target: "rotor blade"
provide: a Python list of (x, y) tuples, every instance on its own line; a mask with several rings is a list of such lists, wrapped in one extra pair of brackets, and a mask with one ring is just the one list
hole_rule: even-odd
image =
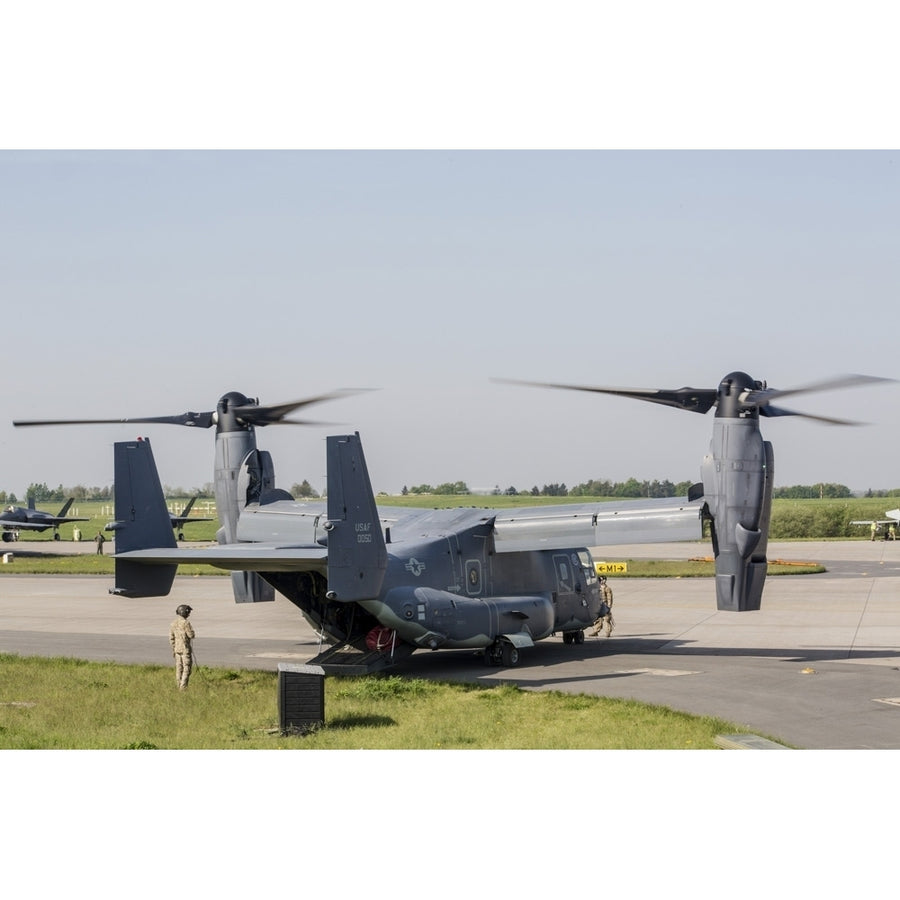
[(232, 412), (240, 419), (260, 427), (271, 424), (304, 424), (311, 425), (328, 423), (319, 423), (297, 420), (289, 421), (284, 418), (295, 410), (317, 403), (361, 393), (363, 389), (346, 389), (328, 393), (314, 397), (280, 404), (268, 405), (250, 405), (235, 407)]
[(602, 387), (597, 387), (500, 379), (492, 380), (504, 383), (607, 394), (645, 401), (705, 414), (715, 405), (717, 394), (716, 389), (698, 389), (687, 387), (672, 390)]
[(320, 421), (303, 419), (304, 420), (286, 419), (281, 419), (274, 423), (265, 423), (268, 424), (293, 425), (302, 426), (325, 427), (335, 427), (346, 428), (350, 426), (345, 423), (340, 423)]
[(154, 423), (182, 425), (203, 428), (209, 428), (213, 423), (213, 413), (211, 411), (202, 413), (188, 412), (179, 415), (168, 416), (110, 419), (70, 419), (48, 420), (18, 420), (13, 422), (14, 427), (23, 427), (53, 425), (90, 424), (141, 424)]
[(856, 374), (846, 374), (795, 388), (782, 390), (774, 389), (765, 389), (749, 392), (743, 400), (746, 404), (764, 407), (773, 400), (788, 396), (887, 382), (893, 382), (894, 379)]
[(766, 405), (759, 408), (759, 415), (767, 417), (777, 417), (796, 416), (822, 422), (828, 424), (855, 426), (866, 424), (862, 422), (793, 411), (783, 408)]

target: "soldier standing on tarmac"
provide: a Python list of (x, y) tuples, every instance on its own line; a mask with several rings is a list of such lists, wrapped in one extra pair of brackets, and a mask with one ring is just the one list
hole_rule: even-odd
[(601, 631), (605, 629), (607, 638), (610, 638), (614, 625), (614, 621), (612, 616), (613, 594), (612, 590), (608, 585), (606, 576), (600, 576), (601, 605), (598, 617), (593, 624), (593, 630), (589, 633), (593, 636), (598, 636)]
[(185, 604), (177, 606), (175, 619), (171, 624), (169, 638), (175, 660), (176, 681), (180, 690), (186, 690), (191, 672), (193, 661), (192, 645), (195, 633), (191, 625), (188, 621), (192, 608)]

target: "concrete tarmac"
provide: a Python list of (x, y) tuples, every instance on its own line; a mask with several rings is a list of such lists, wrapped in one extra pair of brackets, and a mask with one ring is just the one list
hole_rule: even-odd
[[(478, 655), (461, 651), (418, 652), (395, 670), (408, 676), (489, 683), (513, 682), (527, 688), (636, 699), (693, 713), (720, 717), (790, 746), (811, 749), (900, 749), (900, 542), (847, 541), (812, 543), (769, 543), (769, 559), (818, 561), (827, 567), (825, 575), (768, 577), (761, 611), (740, 614), (717, 611), (711, 579), (609, 579), (615, 593), (613, 638), (587, 638), (583, 645), (564, 645), (560, 636), (551, 637), (524, 652), (517, 668), (486, 668)], [(318, 637), (294, 606), (278, 595), (273, 603), (235, 605), (227, 577), (178, 577), (169, 597), (137, 600), (108, 595), (112, 578), (14, 575), (15, 557), (0, 573), (0, 652), (169, 665), (168, 627), (178, 603), (191, 604), (199, 665), (276, 670), (279, 662), (305, 662), (320, 652)], [(709, 555), (708, 544), (609, 546), (595, 551), (596, 559), (684, 558)], [(21, 543), (8, 546), (15, 556), (46, 545)], [(83, 552), (91, 549), (60, 541), (53, 551)]]

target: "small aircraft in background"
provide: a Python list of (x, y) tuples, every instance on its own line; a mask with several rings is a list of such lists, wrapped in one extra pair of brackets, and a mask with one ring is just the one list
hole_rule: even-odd
[(868, 526), (871, 531), (871, 539), (876, 540), (877, 535), (881, 534), (884, 540), (895, 540), (897, 527), (900, 526), (900, 508), (885, 511), (886, 519), (876, 520), (854, 520), (850, 522), (851, 525), (860, 526)]
[(171, 524), (176, 533), (176, 536), (179, 541), (184, 541), (183, 526), (189, 522), (194, 522), (211, 521), (211, 517), (191, 517), (190, 512), (198, 496), (193, 496), (179, 514), (170, 514)]
[(60, 525), (72, 522), (90, 521), (86, 518), (65, 516), (73, 502), (74, 498), (69, 498), (56, 516), (46, 512), (35, 509), (34, 497), (28, 497), (28, 508), (9, 505), (0, 514), (0, 525), (2, 525), (2, 541), (7, 542), (18, 540), (20, 531), (32, 531), (43, 532), (52, 528), (54, 540), (60, 540), (59, 529)]

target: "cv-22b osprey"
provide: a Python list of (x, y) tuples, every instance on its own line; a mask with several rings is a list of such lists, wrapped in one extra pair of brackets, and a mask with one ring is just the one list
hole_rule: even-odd
[[(237, 541), (204, 548), (178, 549), (173, 537), (149, 440), (115, 443), (115, 504), (116, 566), (114, 593), (132, 597), (167, 595), (180, 562), (198, 562), (258, 575), (292, 602), (343, 655), (341, 663), (354, 667), (382, 668), (419, 648), (481, 650), (487, 664), (516, 665), (521, 649), (558, 632), (566, 643), (583, 643), (585, 630), (598, 616), (601, 603), (595, 566), (588, 547), (623, 541), (691, 540), (701, 537), (702, 500), (667, 499), (626, 504), (599, 503), (510, 510), (472, 508), (427, 510), (376, 506), (359, 434), (327, 437), (327, 501), (298, 502), (278, 491), (264, 493), (241, 508), (236, 527)], [(240, 479), (245, 486), (259, 481), (245, 466)], [(320, 663), (336, 658), (334, 652), (325, 654)]]
[[(601, 604), (589, 548), (612, 544), (700, 539), (704, 519), (710, 522), (716, 564), (715, 591), (719, 610), (759, 610), (767, 569), (766, 555), (774, 473), (772, 445), (760, 436), (759, 416), (803, 415), (775, 406), (772, 401), (788, 395), (886, 381), (868, 376), (846, 376), (787, 391), (775, 391), (743, 372), (732, 372), (712, 389), (647, 390), (550, 384), (540, 386), (609, 393), (703, 413), (716, 408), (712, 440), (701, 467), (702, 481), (684, 498), (515, 509), (416, 510), (376, 507), (359, 437), (351, 433), (327, 438), (327, 502), (299, 502), (275, 486), (272, 455), (256, 447), (255, 428), (271, 424), (297, 424), (287, 417), (298, 408), (338, 396), (333, 394), (267, 407), (236, 392), (222, 396), (215, 411), (139, 419), (15, 422), (19, 425), (125, 422), (163, 423), (216, 428), (215, 489), (219, 519), (218, 546), (177, 550), (149, 443), (141, 440), (115, 444), (116, 592), (128, 596), (159, 596), (169, 592), (179, 562), (204, 562), (232, 571), (232, 585), (237, 602), (272, 600), (277, 589), (336, 647), (378, 654), (378, 667), (418, 648), (465, 648), (482, 650), (488, 663), (515, 665), (521, 649), (557, 632), (569, 643), (584, 641), (584, 631), (596, 618)], [(852, 424), (831, 417), (810, 416), (833, 424)]]

